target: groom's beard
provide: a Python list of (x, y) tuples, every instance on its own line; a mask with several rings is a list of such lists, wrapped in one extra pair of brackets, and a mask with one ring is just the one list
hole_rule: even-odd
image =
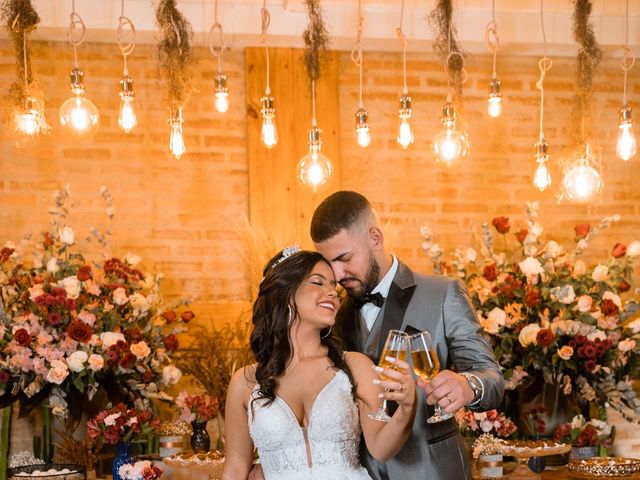
[(358, 282), (358, 286), (344, 287), (348, 294), (352, 299), (359, 300), (366, 294), (371, 292), (376, 287), (379, 282), (380, 268), (375, 258), (370, 251), (369, 256), (369, 264), (363, 280), (354, 277), (350, 277), (342, 280), (348, 280), (352, 281), (355, 280)]

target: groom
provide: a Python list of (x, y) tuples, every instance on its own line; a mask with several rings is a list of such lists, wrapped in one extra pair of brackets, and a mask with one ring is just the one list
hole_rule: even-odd
[(375, 480), (395, 480), (421, 478), (436, 480), (452, 480), (471, 479), (471, 470), (467, 460), (467, 453), (454, 418), (438, 423), (428, 424), (425, 419), (433, 413), (433, 406), (437, 403), (447, 412), (453, 412), (465, 406), (478, 412), (498, 407), (503, 395), (503, 377), (490, 346), (481, 334), (481, 329), (466, 289), (460, 281), (441, 276), (424, 276), (413, 272), (396, 257), (385, 251), (383, 235), (370, 202), (361, 194), (350, 191), (340, 191), (326, 198), (315, 210), (311, 224), (311, 236), (316, 249), (330, 262), (337, 281), (345, 288), (348, 294), (337, 315), (336, 328), (347, 349), (363, 352), (377, 363), (389, 329), (399, 329), (411, 332), (429, 330), (443, 370), (428, 382), (419, 381), (419, 402), (411, 436), (397, 456), (385, 463), (376, 462), (362, 445), (361, 461)]

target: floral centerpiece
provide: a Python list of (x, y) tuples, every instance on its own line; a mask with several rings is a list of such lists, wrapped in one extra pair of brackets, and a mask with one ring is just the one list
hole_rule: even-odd
[(615, 427), (611, 427), (604, 421), (594, 418), (588, 421), (581, 415), (576, 415), (571, 422), (562, 424), (556, 427), (554, 434), (554, 441), (570, 444), (577, 447), (594, 446), (602, 446), (607, 447), (612, 444), (615, 433)]
[(109, 444), (115, 445), (119, 443), (133, 443), (145, 441), (148, 434), (153, 432), (158, 428), (160, 423), (158, 419), (154, 419), (152, 411), (148, 409), (143, 410), (133, 409), (128, 409), (122, 402), (115, 406), (101, 411), (98, 415), (87, 422), (87, 437), (94, 441), (104, 441)]
[(163, 472), (160, 468), (150, 461), (138, 461), (132, 464), (128, 463), (120, 466), (118, 472), (121, 478), (125, 480), (154, 480), (160, 478)]
[[(177, 335), (194, 316), (189, 310), (179, 314), (163, 306), (159, 291), (160, 275), (146, 274), (138, 266), (140, 258), (130, 254), (121, 259), (110, 256), (107, 245), (107, 236), (93, 229), (87, 243), (93, 241), (102, 246), (101, 256), (90, 259), (80, 251), (75, 232), (67, 223), (69, 187), (56, 193), (55, 205), (51, 210), (51, 228), (38, 236), (26, 239), (18, 245), (8, 244), (0, 250), (0, 408), (18, 400), (23, 414), (47, 398), (54, 415), (79, 419), (84, 405), (102, 388), (112, 401), (143, 401), (160, 396), (166, 386), (179, 380), (181, 373), (173, 364), (170, 356), (178, 347)], [(113, 215), (112, 198), (104, 186), (101, 190), (110, 220)]]
[(484, 412), (474, 412), (464, 408), (459, 410), (455, 413), (462, 435), (469, 440), (473, 440), (485, 434), (489, 434), (501, 438), (506, 438), (512, 435), (518, 429), (512, 420), (496, 410), (491, 410)]
[(216, 418), (219, 413), (219, 402), (217, 398), (209, 395), (198, 395), (182, 392), (175, 398), (175, 403), (180, 412), (180, 420), (187, 422), (195, 422), (202, 423)]
[(539, 378), (548, 384), (558, 386), (562, 394), (569, 396), (585, 408), (590, 404), (601, 407), (608, 403), (630, 420), (639, 420), (640, 404), (629, 381), (638, 377), (640, 345), (640, 319), (631, 321), (630, 315), (638, 309), (637, 303), (623, 301), (622, 295), (631, 290), (632, 263), (640, 256), (640, 241), (634, 241), (628, 247), (620, 243), (614, 245), (608, 258), (591, 267), (582, 259), (584, 252), (597, 233), (620, 219), (618, 215), (605, 218), (596, 227), (581, 223), (575, 227), (575, 245), (567, 250), (553, 240), (544, 242), (540, 239), (544, 228), (538, 223), (538, 202), (527, 203), (527, 222), (513, 234), (508, 217), (496, 217), (491, 223), (482, 225), (482, 244), (480, 254), (472, 248), (458, 248), (452, 256), (447, 256), (435, 241), (434, 235), (428, 227), (423, 227), (424, 249), (432, 259), (435, 271), (460, 278), (467, 284), (473, 304), (485, 333), (503, 370), (508, 389), (514, 389), (521, 384)]

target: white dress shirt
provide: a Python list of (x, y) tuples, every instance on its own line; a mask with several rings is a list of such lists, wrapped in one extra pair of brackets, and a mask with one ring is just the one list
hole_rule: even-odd
[[(370, 293), (380, 293), (386, 301), (394, 277), (395, 277), (398, 267), (398, 259), (392, 255), (392, 264), (389, 270), (379, 283)], [(368, 329), (370, 331), (381, 309), (372, 303), (366, 303), (361, 307), (360, 311)]]

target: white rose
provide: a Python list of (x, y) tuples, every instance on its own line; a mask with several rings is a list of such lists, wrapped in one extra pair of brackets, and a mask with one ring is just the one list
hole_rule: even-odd
[(590, 422), (596, 429), (598, 431), (599, 435), (609, 436), (611, 433), (611, 426), (610, 426), (605, 422), (595, 418), (594, 418), (590, 420)]
[[(640, 332), (640, 318), (639, 318), (635, 320), (628, 324), (627, 323), (627, 328), (628, 328), (635, 334)], [(1, 334), (0, 336), (1, 338)]]
[(56, 273), (59, 269), (58, 265), (57, 264), (57, 259), (53, 256), (47, 263), (47, 272), (52, 273)]
[(585, 250), (588, 246), (588, 242), (585, 238), (581, 238), (577, 243), (576, 249), (579, 251)]
[(59, 385), (63, 383), (69, 373), (68, 368), (65, 362), (61, 360), (53, 360), (51, 363), (51, 367), (47, 374), (46, 380), (51, 383), (54, 383)]
[(491, 431), (493, 427), (493, 422), (490, 421), (485, 419), (480, 422), (480, 427), (483, 432), (487, 433)]
[(43, 287), (43, 283), (39, 283), (28, 289), (29, 290), (30, 300), (34, 301), (35, 299), (36, 298), (44, 293)]
[(625, 353), (634, 349), (636, 345), (636, 344), (635, 340), (631, 339), (627, 339), (620, 341), (618, 344), (618, 349), (623, 353)]
[(165, 384), (168, 385), (174, 384), (178, 382), (182, 376), (182, 371), (173, 365), (168, 365), (163, 368), (162, 376)]
[(503, 309), (496, 307), (490, 311), (488, 315), (488, 318), (496, 322), (498, 325), (503, 326), (506, 324), (507, 316)]
[(583, 295), (579, 297), (578, 296), (577, 304), (576, 308), (581, 312), (589, 312), (591, 309), (593, 302), (593, 298), (588, 295)]
[(603, 295), (602, 298), (603, 300), (608, 299), (612, 300), (612, 301), (618, 308), (622, 309), (622, 302), (620, 296), (610, 291), (606, 291)]
[(79, 297), (81, 289), (81, 283), (76, 276), (69, 276), (62, 279), (60, 283), (67, 293), (68, 298), (75, 299)]
[(495, 319), (486, 318), (486, 319), (481, 317), (479, 320), (481, 325), (486, 332), (492, 334), (496, 334), (500, 331), (500, 326), (496, 320), (495, 322)]
[(552, 297), (556, 299), (562, 303), (568, 305), (572, 303), (575, 300), (576, 296), (572, 286), (570, 285), (564, 285), (566, 286), (552, 288), (550, 292)]
[(465, 251), (465, 261), (468, 263), (473, 263), (476, 261), (477, 257), (477, 253), (474, 249), (469, 247)]
[(583, 415), (579, 414), (574, 417), (571, 422), (571, 428), (574, 429), (578, 429), (582, 428), (585, 424), (585, 418)]
[(141, 257), (135, 254), (129, 252), (124, 256), (124, 261), (130, 265), (134, 266), (140, 263), (141, 261)]
[(587, 335), (587, 337), (589, 341), (593, 342), (597, 339), (601, 340), (602, 341), (606, 339), (607, 335), (602, 330), (596, 329)]
[(536, 344), (536, 339), (538, 331), (542, 328), (538, 324), (532, 323), (533, 324), (526, 325), (520, 332), (518, 339), (520, 343), (523, 347), (527, 347), (527, 346), (532, 344)]
[(131, 345), (129, 350), (138, 358), (145, 358), (152, 352), (145, 341), (141, 341)]
[(538, 260), (533, 257), (529, 256), (523, 261), (518, 264), (522, 272), (527, 276), (532, 276), (540, 274), (543, 272), (542, 266)]
[(606, 280), (608, 275), (608, 267), (604, 265), (600, 264), (595, 267), (595, 268), (592, 274), (592, 279), (596, 282), (602, 282)]
[(73, 244), (75, 240), (75, 236), (74, 232), (72, 228), (68, 226), (64, 226), (62, 230), (59, 230), (59, 233), (60, 241), (68, 245), (72, 245)]
[(547, 245), (546, 247), (546, 251), (549, 257), (551, 258), (555, 258), (562, 253), (563, 247), (554, 241), (550, 241)]
[(125, 337), (122, 333), (114, 332), (105, 332), (100, 335), (100, 339), (102, 342), (104, 349), (108, 349), (110, 347), (114, 345), (119, 341), (125, 341)]
[(627, 248), (626, 255), (630, 257), (635, 257), (640, 256), (640, 241), (635, 240), (637, 241), (632, 241), (628, 247)]
[(114, 290), (113, 295), (113, 299), (115, 304), (119, 305), (123, 305), (128, 302), (128, 298), (124, 289), (125, 288), (119, 287)]
[(584, 261), (580, 260), (576, 260), (576, 261), (573, 268), (573, 275), (577, 277), (583, 275), (586, 271), (586, 264)]
[(129, 297), (129, 301), (133, 308), (141, 311), (146, 312), (149, 308), (146, 297), (138, 293), (135, 293)]
[(67, 364), (70, 370), (74, 372), (81, 372), (84, 368), (84, 364), (88, 359), (88, 354), (83, 351), (76, 351), (70, 355), (67, 359)]
[(104, 365), (104, 359), (101, 355), (93, 354), (89, 356), (88, 361), (89, 369), (93, 371), (98, 371), (102, 369)]

